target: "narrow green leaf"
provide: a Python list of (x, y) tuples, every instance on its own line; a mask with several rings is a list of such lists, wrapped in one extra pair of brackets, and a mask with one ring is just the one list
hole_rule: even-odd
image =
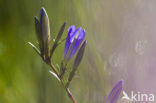
[(66, 22), (64, 22), (64, 23), (61, 27), (61, 28), (57, 36), (53, 41), (54, 41), (54, 43), (51, 50), (50, 54), (50, 58), (51, 58), (55, 50), (59, 43), (60, 38), (61, 38), (65, 28), (66, 24)]
[(67, 39), (65, 38), (63, 39), (58, 42), (58, 46), (59, 45)]
[(37, 54), (41, 55), (40, 54), (40, 52), (37, 47), (30, 42), (27, 43), (37, 52)]
[(51, 73), (60, 83), (60, 79), (59, 78), (54, 72), (50, 71), (48, 72)]
[(58, 42), (62, 36), (63, 33), (66, 25), (66, 22), (64, 22), (64, 23), (61, 27), (59, 32), (55, 40), (55, 42)]

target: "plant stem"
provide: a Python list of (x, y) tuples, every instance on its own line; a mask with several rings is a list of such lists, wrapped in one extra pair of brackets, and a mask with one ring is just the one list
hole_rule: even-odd
[(59, 78), (59, 72), (58, 71), (52, 63), (51, 60), (49, 64), (52, 69), (56, 74)]
[(65, 65), (62, 61), (61, 65), (62, 69), (60, 70), (62, 70), (59, 76), (60, 78), (61, 79), (62, 79), (66, 69), (66, 62)]
[(71, 99), (73, 103), (77, 103), (75, 99), (72, 94), (68, 88), (66, 88), (66, 90), (70, 99)]
[(77, 103), (74, 97), (70, 91), (69, 88), (66, 87), (66, 85), (64, 85), (64, 83), (62, 79), (61, 79), (58, 71), (54, 65), (53, 65), (51, 61), (49, 63), (45, 62), (48, 64), (49, 64), (53, 71), (54, 71), (61, 81), (61, 83), (64, 87), (67, 93), (69, 98), (70, 98), (73, 103)]
[(65, 87), (68, 88), (70, 84), (71, 80), (72, 81), (74, 74), (75, 76), (76, 68), (73, 68), (73, 69), (69, 76), (68, 81), (69, 82), (67, 82)]

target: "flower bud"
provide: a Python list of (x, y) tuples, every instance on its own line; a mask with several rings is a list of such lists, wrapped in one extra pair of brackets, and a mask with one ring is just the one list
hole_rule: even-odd
[(49, 46), (50, 38), (50, 30), (49, 19), (47, 14), (44, 8), (42, 8), (40, 12), (40, 28), (42, 36), (43, 43), (44, 49), (44, 53), (47, 58), (48, 56), (49, 47), (47, 46)]
[(43, 42), (44, 40), (45, 45), (49, 43), (50, 41), (50, 28), (49, 19), (47, 14), (44, 8), (42, 8), (40, 12), (40, 25), (41, 31), (43, 38)]
[(87, 41), (85, 40), (80, 48), (78, 52), (75, 60), (74, 63), (72, 70), (70, 73), (66, 86), (68, 88), (69, 85), (72, 80), (79, 65), (82, 59), (85, 49), (85, 47), (87, 43)]
[(74, 63), (74, 68), (77, 68), (79, 65), (83, 57), (83, 56), (87, 42), (86, 40), (85, 40), (79, 50), (75, 60)]
[(66, 40), (64, 52), (64, 58), (65, 60), (69, 60), (75, 55), (79, 48), (81, 44), (81, 43), (84, 39), (86, 35), (85, 31), (81, 28), (78, 28), (76, 29), (75, 25), (71, 25), (73, 26), (70, 26), (68, 30), (68, 34)]
[(44, 58), (42, 59), (46, 59), (48, 56), (49, 47), (50, 37), (50, 28), (48, 16), (44, 8), (41, 8), (40, 13), (40, 20), (38, 20), (35, 16), (35, 27), (37, 38), (39, 43), (40, 51), (40, 55)]

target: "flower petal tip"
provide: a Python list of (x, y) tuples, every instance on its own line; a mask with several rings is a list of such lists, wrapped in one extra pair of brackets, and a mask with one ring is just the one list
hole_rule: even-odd
[(41, 12), (45, 13), (46, 11), (44, 7), (42, 7), (41, 10)]
[(118, 100), (121, 92), (123, 88), (123, 80), (121, 80), (117, 82), (111, 91), (107, 98), (105, 103), (117, 103)]

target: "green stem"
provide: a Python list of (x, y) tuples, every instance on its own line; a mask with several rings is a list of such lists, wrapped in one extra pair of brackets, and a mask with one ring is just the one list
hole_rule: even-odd
[(48, 63), (46, 64), (49, 64), (53, 71), (54, 71), (61, 81), (61, 83), (64, 87), (67, 93), (69, 98), (70, 98), (73, 103), (77, 103), (74, 97), (70, 91), (69, 88), (66, 87), (66, 85), (64, 85), (64, 81), (62, 80), (58, 71), (52, 63), (51, 61)]
[(72, 80), (75, 74), (76, 70), (76, 68), (73, 68), (73, 69), (69, 76), (68, 81), (69, 82), (67, 82), (65, 87), (68, 88), (70, 84), (70, 83)]
[(77, 103), (75, 99), (72, 94), (68, 88), (66, 88), (66, 93), (67, 91), (68, 96), (72, 101), (73, 103)]
[(62, 79), (66, 69), (66, 64), (67, 66), (66, 62), (63, 62), (62, 60), (61, 65), (62, 69), (61, 67), (61, 74), (60, 72), (59, 78)]
[(48, 63), (54, 72), (54, 74), (55, 72), (57, 76), (59, 76), (59, 72), (58, 71), (52, 63), (51, 61)]

